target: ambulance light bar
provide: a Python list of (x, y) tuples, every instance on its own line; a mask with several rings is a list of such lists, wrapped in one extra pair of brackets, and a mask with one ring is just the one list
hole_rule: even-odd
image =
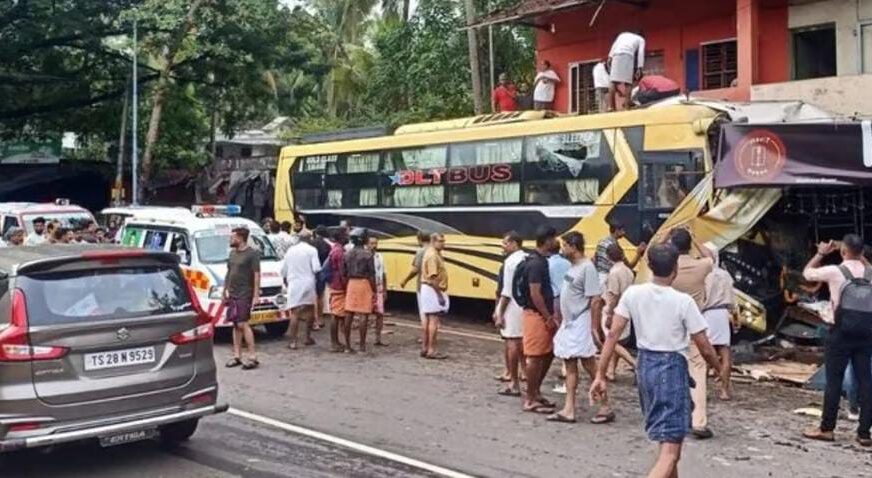
[(191, 209), (193, 213), (199, 216), (236, 216), (241, 214), (241, 207), (238, 205), (228, 204), (230, 205), (194, 205)]

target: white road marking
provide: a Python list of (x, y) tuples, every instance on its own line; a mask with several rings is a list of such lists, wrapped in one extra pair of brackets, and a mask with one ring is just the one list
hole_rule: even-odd
[[(481, 333), (471, 332), (465, 332), (455, 329), (443, 327), (439, 329), (440, 333), (465, 337), (498, 342), (503, 342), (503, 340), (498, 336)], [(396, 326), (416, 329), (420, 330), (420, 324), (406, 323), (399, 320), (393, 322)]]
[(230, 408), (227, 413), (250, 420), (288, 432), (327, 442), (373, 456), (400, 463), (449, 478), (476, 478), (472, 475), (469, 475), (387, 451), (363, 444), (281, 421), (234, 408)]

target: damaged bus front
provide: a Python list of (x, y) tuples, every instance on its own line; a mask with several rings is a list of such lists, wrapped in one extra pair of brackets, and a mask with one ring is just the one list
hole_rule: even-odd
[[(767, 121), (754, 121), (753, 117), (714, 126), (717, 150), (714, 174), (705, 179), (660, 230), (682, 225), (688, 227), (701, 242), (710, 242), (719, 247), (721, 263), (733, 276), (738, 293), (739, 319), (744, 326), (761, 334), (778, 331), (780, 335), (800, 342), (817, 340), (819, 326), (832, 317), (827, 288), (802, 279), (802, 269), (815, 252), (815, 245), (820, 241), (839, 240), (847, 233), (855, 233), (866, 239), (872, 232), (872, 127), (865, 121), (836, 121), (814, 112), (780, 119), (767, 115)], [(834, 255), (827, 260), (834, 263), (840, 259)]]

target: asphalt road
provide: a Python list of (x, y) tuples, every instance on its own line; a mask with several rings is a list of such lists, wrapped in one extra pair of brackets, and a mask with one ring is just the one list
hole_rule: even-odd
[[(644, 475), (656, 448), (645, 439), (631, 376), (624, 372), (612, 392), (619, 415), (617, 422), (604, 427), (587, 424), (592, 411), (582, 402), (578, 425), (548, 424), (541, 415), (522, 413), (519, 400), (497, 396), (493, 375), (499, 371), (501, 343), (486, 327), (455, 323), (440, 343), (451, 356), (446, 362), (418, 359), (415, 323), (397, 320), (388, 337), (389, 347), (351, 356), (328, 353), (326, 331), (317, 333), (317, 346), (291, 352), (282, 340), (262, 340), (260, 351), (262, 367), (253, 371), (220, 369), (221, 396), (238, 412), (206, 418), (193, 438), (178, 450), (166, 451), (149, 442), (104, 449), (94, 445), (65, 447), (46, 454), (36, 452), (15, 455), (0, 476), (7, 477), (198, 477), (466, 477), (631, 477)], [(680, 469), (685, 477), (867, 477), (872, 469), (872, 453), (851, 444), (851, 424), (840, 422), (837, 444), (809, 443), (797, 435), (810, 420), (791, 413), (797, 407), (819, 404), (820, 395), (797, 389), (770, 385), (739, 385), (734, 402), (710, 401), (710, 422), (717, 436), (711, 441), (688, 440)], [(229, 352), (228, 344), (216, 345), (216, 360), (223, 364)], [(546, 393), (552, 400), (561, 401), (562, 396)], [(548, 392), (556, 381), (549, 379)]]

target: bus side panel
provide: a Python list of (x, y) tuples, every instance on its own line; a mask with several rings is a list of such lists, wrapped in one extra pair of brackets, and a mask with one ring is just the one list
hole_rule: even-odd
[(274, 200), (275, 210), (275, 219), (279, 221), (293, 221), (294, 200), (291, 189), (292, 181), (292, 175), (291, 171), (296, 161), (295, 157), (282, 155), (279, 160), (276, 173)]

